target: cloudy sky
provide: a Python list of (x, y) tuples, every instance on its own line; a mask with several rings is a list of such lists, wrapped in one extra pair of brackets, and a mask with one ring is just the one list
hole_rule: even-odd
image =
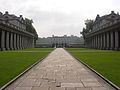
[(120, 0), (0, 0), (0, 11), (4, 13), (5, 11), (9, 11), (10, 14), (14, 14), (18, 16), (22, 14), (24, 16), (22, 17), (27, 17), (31, 19), (33, 19), (34, 23), (33, 25), (34, 25), (36, 29), (39, 36), (40, 37), (46, 37), (54, 35), (60, 35), (58, 36), (65, 35), (73, 35), (80, 36), (80, 32), (84, 26), (84, 20), (89, 19), (94, 19), (98, 13), (99, 14), (101, 15), (108, 14), (113, 10), (116, 12), (120, 12)]

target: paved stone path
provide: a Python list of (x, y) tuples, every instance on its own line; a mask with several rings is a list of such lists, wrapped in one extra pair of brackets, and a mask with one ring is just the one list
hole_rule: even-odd
[(47, 58), (46, 57), (43, 61), (38, 64), (17, 80), (11, 85), (5, 90), (115, 90), (111, 87), (104, 81), (95, 74), (82, 64), (80, 63), (75, 59), (68, 53), (63, 49), (61, 48), (57, 48), (59, 49), (55, 49)]

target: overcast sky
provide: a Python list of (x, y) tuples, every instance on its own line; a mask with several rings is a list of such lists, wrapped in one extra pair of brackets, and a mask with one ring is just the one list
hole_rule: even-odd
[(36, 29), (39, 36), (40, 37), (46, 37), (54, 35), (60, 35), (58, 36), (65, 35), (73, 35), (80, 36), (80, 32), (84, 26), (84, 20), (89, 19), (94, 19), (98, 13), (101, 16), (105, 14), (109, 14), (113, 9), (116, 12), (120, 12), (120, 0), (0, 0), (0, 11), (4, 13), (5, 11), (9, 11), (10, 14), (14, 14), (18, 16), (22, 14), (23, 16), (28, 18), (33, 19), (34, 23), (35, 24), (33, 24)]

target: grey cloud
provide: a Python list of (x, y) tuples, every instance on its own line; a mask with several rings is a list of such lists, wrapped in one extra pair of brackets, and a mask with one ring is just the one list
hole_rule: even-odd
[(82, 18), (79, 16), (76, 17), (74, 14), (68, 14), (60, 12), (53, 12), (45, 11), (34, 9), (28, 9), (27, 11), (26, 9), (27, 15), (28, 16), (34, 19), (34, 24), (37, 29), (39, 35), (43, 35), (40, 33), (46, 33), (47, 36), (49, 32), (50, 35), (54, 34), (59, 35), (70, 34), (74, 34), (76, 35), (75, 31), (76, 33), (77, 31), (77, 35), (79, 35), (79, 33), (82, 28), (83, 21), (82, 23), (81, 20), (82, 22)]

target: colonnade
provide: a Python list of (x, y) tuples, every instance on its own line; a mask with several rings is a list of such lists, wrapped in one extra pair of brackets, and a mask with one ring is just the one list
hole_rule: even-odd
[(111, 50), (119, 50), (120, 46), (120, 34), (119, 30), (115, 30), (117, 31), (109, 31), (97, 34), (96, 34), (92, 36), (87, 38), (86, 41), (86, 46), (90, 48), (102, 49)]
[(3, 50), (1, 51), (6, 50), (12, 50), (21, 49), (30, 48), (34, 47), (34, 38), (31, 36), (29, 36), (22, 34), (14, 32), (12, 32), (5, 30), (0, 30), (0, 50)]

